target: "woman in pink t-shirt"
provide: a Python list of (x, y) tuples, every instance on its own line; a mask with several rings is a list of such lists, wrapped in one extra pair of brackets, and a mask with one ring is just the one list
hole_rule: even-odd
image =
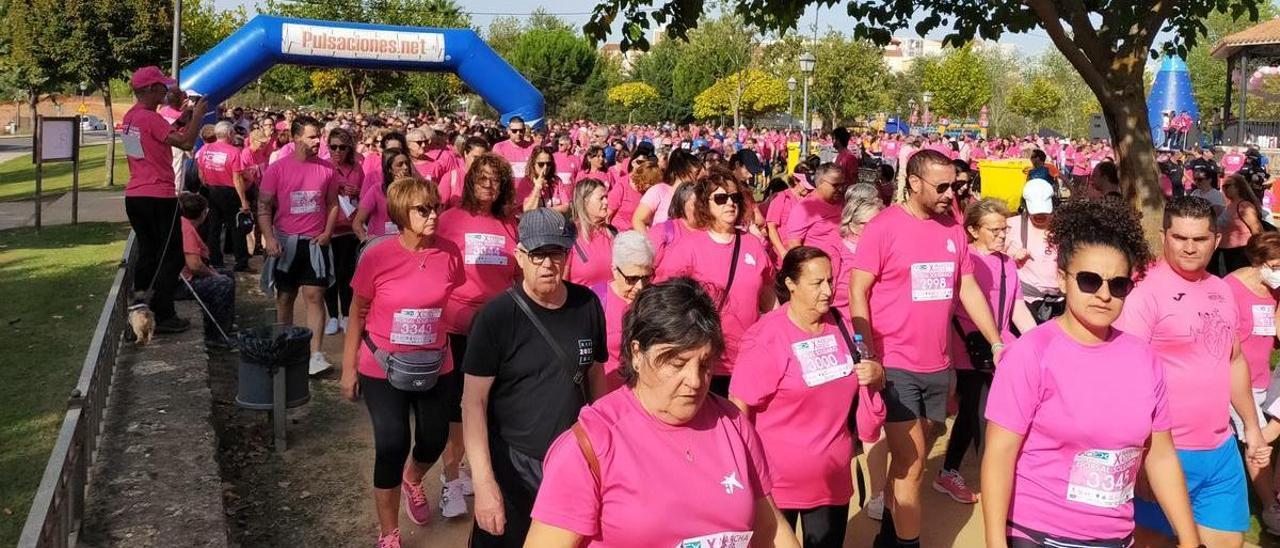
[(646, 230), (652, 225), (667, 220), (672, 196), (676, 187), (691, 183), (697, 179), (703, 168), (703, 162), (687, 151), (677, 149), (669, 156), (663, 176), (664, 181), (646, 190), (632, 218), (632, 226), (637, 230)]
[(1232, 175), (1225, 178), (1222, 183), (1222, 190), (1227, 202), (1218, 221), (1222, 231), (1222, 237), (1209, 265), (1209, 271), (1222, 277), (1249, 264), (1249, 260), (1246, 254), (1246, 245), (1252, 235), (1263, 233), (1261, 204), (1247, 181), (1241, 175)]
[(1178, 455), (1173, 444), (1163, 368), (1149, 345), (1112, 327), (1134, 285), (1132, 277), (1153, 260), (1136, 213), (1118, 202), (1073, 201), (1063, 206), (1053, 220), (1051, 241), (1058, 249), (1059, 278), (1066, 296), (1067, 313), (1030, 331), (1007, 347), (997, 368), (985, 411), (989, 422), (981, 470), (986, 546), (1039, 547), (1051, 541), (1064, 546), (1130, 546), (1134, 529), (1134, 496), (1138, 475), (1144, 471), (1151, 490), (1173, 526), (1181, 547), (1200, 544)]
[[(362, 252), (352, 283), (355, 295), (344, 346), (341, 386), (343, 396), (351, 402), (363, 397), (372, 420), (375, 451), (373, 483), (379, 526), (378, 547), (400, 547), (399, 514), (402, 498), (411, 522), (422, 526), (430, 519), (431, 509), (421, 480), (444, 451), (451, 418), (456, 415), (461, 395), (455, 390), (457, 376), (445, 330), (448, 320), (446, 303), (452, 291), (463, 283), (463, 256), (458, 246), (437, 236), (440, 205), (435, 185), (415, 178), (399, 179), (388, 188), (389, 214), (398, 227), (398, 235), (374, 242)], [(377, 353), (425, 352), (439, 352), (442, 363), (433, 385), (424, 390), (409, 390), (390, 383), (384, 361)], [(445, 518), (466, 513), (464, 493), (457, 483), (446, 483), (440, 504)], [(410, 440), (410, 423), (414, 423), (414, 437)]]
[(730, 385), (730, 400), (750, 418), (761, 438), (774, 482), (774, 499), (793, 528), (802, 521), (805, 548), (838, 548), (844, 545), (853, 480), (849, 464), (853, 456), (853, 440), (848, 427), (850, 407), (861, 384), (877, 388), (884, 383), (883, 368), (872, 362), (860, 362), (854, 355), (849, 329), (832, 303), (833, 279), (831, 260), (821, 249), (802, 245), (787, 252), (774, 285), (782, 306), (763, 316), (745, 333)]
[(780, 231), (785, 226), (793, 205), (815, 188), (807, 173), (798, 172), (790, 176), (784, 176), (783, 180), (787, 182), (787, 188), (770, 196), (763, 204), (765, 212), (766, 234), (776, 256), (780, 260), (786, 253), (788, 249)]
[(604, 374), (607, 391), (612, 391), (624, 385), (624, 380), (619, 370), (624, 315), (640, 290), (651, 284), (654, 274), (654, 250), (643, 234), (636, 231), (628, 231), (617, 234), (612, 243), (612, 277), (608, 281), (595, 284), (590, 287), (600, 300), (604, 310), (606, 329), (606, 341), (609, 357), (604, 364)]
[(655, 264), (660, 263), (667, 248), (696, 230), (689, 225), (694, 217), (694, 185), (687, 184), (675, 189), (666, 221), (652, 225), (646, 234), (655, 251)]
[(651, 162), (651, 157), (642, 155), (632, 159), (633, 165), (628, 176), (615, 178), (615, 182), (609, 192), (608, 201), (611, 210), (609, 215), (610, 223), (621, 231), (636, 229), (643, 232), (642, 228), (633, 227), (634, 215), (644, 194), (650, 188), (660, 183), (662, 174), (655, 162)]
[(209, 266), (210, 250), (201, 237), (200, 228), (209, 216), (208, 202), (203, 196), (193, 193), (183, 193), (178, 196), (179, 212), (181, 216), (182, 244), (184, 259), (184, 266), (181, 276), (186, 282), (178, 293), (183, 294), (193, 291), (216, 321), (212, 322), (207, 319), (203, 320), (205, 345), (214, 349), (230, 349), (234, 343), (225, 334), (231, 331), (235, 313), (235, 278), (229, 270), (220, 271)]
[(568, 213), (572, 199), (572, 190), (569, 181), (563, 180), (557, 175), (555, 157), (550, 148), (538, 146), (534, 148), (528, 159), (528, 176), (520, 179), (516, 182), (516, 201), (522, 204), (524, 212), (543, 207), (548, 207), (562, 213)]
[(399, 149), (390, 149), (382, 154), (382, 170), (383, 178), (379, 184), (368, 184), (367, 180), (360, 197), (357, 211), (352, 219), (352, 227), (354, 232), (361, 241), (366, 241), (372, 238), (397, 233), (398, 228), (388, 215), (386, 192), (392, 182), (404, 178), (421, 178), (414, 169), (411, 158), (407, 153)]
[(621, 370), (627, 386), (609, 393), (581, 410), (578, 422), (555, 441), (544, 459), (543, 478), (532, 513), (533, 522), (524, 544), (541, 548), (707, 546), (730, 548), (766, 546), (799, 548), (794, 534), (777, 509), (771, 497), (772, 480), (761, 441), (746, 416), (726, 400), (708, 393), (710, 377), (724, 347), (715, 304), (699, 283), (684, 277), (641, 290), (629, 310), (622, 335)]
[(329, 319), (325, 327), (325, 335), (335, 335), (339, 329), (345, 329), (347, 311), (352, 301), (351, 279), (354, 274), (356, 257), (360, 239), (354, 232), (352, 222), (356, 211), (348, 209), (348, 205), (356, 205), (364, 182), (364, 175), (361, 165), (361, 158), (354, 150), (354, 138), (346, 129), (334, 128), (330, 132), (326, 143), (338, 182), (339, 205), (334, 232), (330, 245), (334, 257), (335, 283), (326, 289), (325, 300)]
[(574, 189), (570, 218), (577, 227), (577, 236), (566, 266), (565, 279), (570, 282), (588, 287), (612, 279), (611, 250), (615, 229), (606, 222), (608, 210), (607, 191), (603, 182), (593, 179), (587, 179), (579, 182)]
[(604, 182), (607, 188), (612, 191), (614, 181), (611, 175), (606, 168), (606, 162), (603, 148), (597, 145), (592, 145), (584, 154), (580, 168), (575, 174), (574, 183), (589, 178), (596, 179)]

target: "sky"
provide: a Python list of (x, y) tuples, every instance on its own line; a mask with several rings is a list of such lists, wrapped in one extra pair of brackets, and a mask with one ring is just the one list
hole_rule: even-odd
[[(494, 18), (506, 15), (522, 17), (540, 7), (579, 27), (589, 21), (591, 10), (596, 6), (597, 0), (504, 0), (499, 2), (488, 0), (455, 0), (465, 11), (469, 12), (474, 26), (485, 29)], [(829, 28), (846, 32), (852, 32), (854, 22), (844, 11), (843, 4), (838, 4), (830, 8), (820, 8), (810, 5), (800, 23), (802, 31), (809, 33), (817, 11), (819, 33), (825, 32)], [(1002, 42), (1013, 46), (1018, 54), (1025, 56), (1033, 56), (1052, 46), (1051, 40), (1041, 29), (1025, 34), (1004, 36)], [(214, 5), (221, 9), (243, 6), (252, 14), (256, 4), (255, 0), (214, 0)], [(946, 32), (938, 31), (926, 37), (939, 40)], [(915, 36), (914, 32), (902, 31), (899, 36)], [(660, 4), (661, 0), (654, 0), (654, 4)], [(615, 41), (618, 24), (615, 28)]]

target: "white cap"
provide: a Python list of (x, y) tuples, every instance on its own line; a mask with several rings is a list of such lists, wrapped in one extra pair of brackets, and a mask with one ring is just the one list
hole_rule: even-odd
[(1024, 186), (1022, 192), (1026, 212), (1030, 215), (1053, 213), (1053, 204), (1054, 190), (1051, 184), (1043, 179), (1037, 178), (1028, 181)]

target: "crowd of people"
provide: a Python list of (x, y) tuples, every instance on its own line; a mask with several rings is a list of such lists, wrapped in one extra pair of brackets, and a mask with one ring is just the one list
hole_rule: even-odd
[[(514, 116), (504, 125), (450, 117), (224, 111), (203, 129), (207, 105), (184, 98), (158, 68), (137, 70), (131, 82), (138, 99), (122, 130), (131, 171), (125, 203), (141, 249), (136, 289), (146, 292), (163, 333), (183, 330), (171, 303), (178, 283), (212, 303), (205, 339), (227, 341), (234, 319), (234, 271), (250, 271), (250, 257), (262, 253), (261, 283), (276, 299), (278, 322), (292, 325), (297, 296), (312, 334), (311, 374), (331, 370), (321, 339), (343, 333), (339, 380), (344, 398), (363, 401), (373, 424), (373, 487), (381, 547), (399, 547), (402, 510), (414, 524), (465, 515), (474, 496), (471, 546), (844, 546), (854, 496), (881, 525), (874, 547), (920, 547), (925, 482), (959, 504), (981, 504), (987, 546), (1128, 547), (1144, 532), (1184, 546), (1241, 546), (1255, 496), (1265, 528), (1280, 533), (1270, 446), (1280, 434), (1280, 389), (1270, 375), (1280, 277), (1280, 236), (1272, 227), (1260, 161), (1205, 154), (1161, 158), (1168, 196), (1159, 254), (1151, 251), (1106, 143), (1035, 137), (1015, 139), (897, 135), (837, 128), (789, 166), (793, 137), (784, 131), (700, 126), (609, 126), (577, 121), (535, 127)], [(1030, 159), (1019, 207), (982, 196), (980, 159)], [(943, 466), (928, 480), (925, 458), (953, 415)], [(981, 459), (979, 498), (959, 470), (971, 447)], [(443, 490), (426, 493), (423, 478), (439, 461)], [(856, 483), (850, 462), (865, 452), (867, 481)], [(188, 154), (202, 131), (205, 146)]]

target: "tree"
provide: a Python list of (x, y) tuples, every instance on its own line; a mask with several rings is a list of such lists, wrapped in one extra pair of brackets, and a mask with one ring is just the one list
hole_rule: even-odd
[(1008, 105), (1009, 92), (1026, 79), (1026, 62), (1016, 54), (1005, 50), (998, 45), (984, 43), (973, 48), (973, 54), (977, 57), (987, 76), (991, 95), (987, 104), (988, 135), (1006, 135), (1027, 132), (1030, 128), (1024, 118), (1011, 111)]
[(1092, 92), (1085, 84), (1079, 74), (1061, 53), (1055, 50), (1047, 50), (1031, 62), (1033, 74), (1058, 83), (1063, 93), (1063, 101), (1060, 107), (1049, 122), (1050, 126), (1069, 136), (1076, 137), (1087, 136), (1090, 117), (1101, 112), (1096, 96)]
[(659, 101), (660, 97), (657, 91), (647, 83), (641, 82), (627, 82), (613, 87), (608, 90), (607, 97), (609, 102), (618, 105), (631, 112), (641, 109), (646, 109)]
[(1008, 98), (1010, 108), (1015, 112), (1030, 119), (1038, 125), (1056, 113), (1063, 100), (1064, 94), (1058, 85), (1044, 77), (1034, 77), (1029, 83), (1021, 84), (1013, 88)]
[[(1025, 0), (1021, 2), (960, 2), (953, 0), (847, 0), (846, 11), (856, 22), (853, 34), (886, 45), (895, 32), (911, 26), (919, 35), (949, 26), (943, 43), (957, 48), (976, 38), (996, 41), (1005, 33), (1020, 33), (1042, 28), (1097, 97), (1116, 152), (1119, 175), (1125, 196), (1139, 208), (1151, 242), (1157, 246), (1163, 198), (1147, 114), (1144, 80), (1146, 59), (1154, 53), (1156, 35), (1163, 32), (1170, 38), (1160, 48), (1169, 52), (1183, 52), (1196, 45), (1205, 32), (1204, 18), (1214, 11), (1257, 21), (1261, 0)], [(696, 26), (705, 0), (662, 0), (659, 9), (646, 10), (655, 0), (601, 0), (584, 30), (594, 41), (605, 38), (621, 14), (623, 48), (648, 46), (644, 33), (651, 21), (664, 26), (668, 37), (683, 37)], [(825, 0), (729, 0), (735, 12), (755, 28), (782, 32), (794, 28), (808, 4), (830, 4)]]
[[(730, 13), (723, 13), (719, 17), (709, 20), (689, 36), (689, 43), (682, 49), (672, 75), (673, 91), (672, 100), (692, 105), (698, 95), (722, 79), (750, 68), (759, 42), (759, 35), (746, 26), (741, 17)], [(740, 119), (734, 118), (735, 127), (740, 123)]]
[(183, 64), (187, 63), (211, 49), (234, 32), (244, 26), (248, 19), (244, 6), (239, 6), (230, 10), (217, 10), (212, 0), (183, 0), (182, 9), (182, 28), (181, 59)]
[(683, 42), (669, 40), (658, 43), (645, 55), (639, 57), (633, 64), (630, 75), (635, 80), (646, 83), (655, 89), (662, 100), (653, 107), (655, 117), (662, 120), (681, 122), (687, 121), (692, 116), (692, 100), (682, 101), (676, 99), (674, 88), (674, 76), (675, 68), (682, 54)]
[[(1204, 20), (1204, 39), (1187, 51), (1186, 62), (1191, 79), (1194, 97), (1203, 115), (1207, 118), (1211, 112), (1215, 112), (1225, 104), (1225, 84), (1227, 76), (1227, 61), (1214, 58), (1210, 54), (1215, 44), (1228, 35), (1245, 29), (1256, 24), (1252, 18), (1238, 17), (1228, 13), (1212, 12)], [(1273, 2), (1260, 2), (1257, 7), (1259, 19), (1270, 19), (1280, 15), (1280, 11)], [(1253, 105), (1248, 105), (1249, 110), (1253, 112)]]
[(736, 128), (740, 122), (742, 115), (755, 116), (776, 110), (787, 105), (787, 91), (785, 83), (757, 69), (749, 69), (732, 75), (718, 81), (694, 99), (693, 115), (698, 118), (708, 118), (727, 115), (733, 115)]
[(931, 112), (946, 116), (970, 118), (975, 116), (980, 108), (990, 102), (992, 95), (990, 78), (982, 63), (982, 59), (974, 53), (972, 42), (958, 48), (947, 50), (934, 68), (925, 75), (924, 88), (933, 93), (933, 100), (930, 106)]
[(597, 54), (587, 41), (566, 30), (534, 29), (525, 33), (517, 41), (509, 62), (543, 92), (549, 114), (556, 115), (561, 105), (574, 93), (578, 86), (592, 74), (597, 60)]
[[(830, 31), (812, 48), (816, 61), (810, 93), (811, 106), (833, 127), (842, 120), (871, 115), (891, 109), (893, 104), (892, 88), (894, 79), (883, 60), (882, 49), (867, 41), (852, 39), (838, 32)], [(797, 82), (803, 82), (804, 75), (798, 71), (798, 56), (810, 49), (800, 37), (792, 35), (770, 44), (765, 50), (763, 66), (779, 79), (795, 78)]]

